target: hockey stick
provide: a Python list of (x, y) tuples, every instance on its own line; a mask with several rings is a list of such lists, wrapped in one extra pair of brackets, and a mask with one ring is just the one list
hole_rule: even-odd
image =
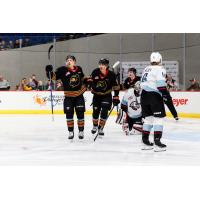
[[(107, 121), (115, 106), (113, 106), (110, 111), (107, 117), (103, 128), (104, 128)], [(99, 134), (99, 132), (97, 132), (96, 137), (95, 135), (94, 142), (95, 142)]]
[[(120, 61), (117, 61), (117, 63), (116, 61), (112, 67), (114, 70), (120, 63)], [(117, 113), (119, 110), (119, 108), (117, 104)]]
[[(51, 107), (52, 117), (52, 121), (54, 121), (54, 116), (53, 101), (53, 85), (51, 76), (51, 72), (49, 72), (50, 86), (50, 95)], [(52, 48), (53, 50), (53, 45), (51, 45), (48, 50), (48, 55), (49, 65), (51, 65), (50, 56)]]

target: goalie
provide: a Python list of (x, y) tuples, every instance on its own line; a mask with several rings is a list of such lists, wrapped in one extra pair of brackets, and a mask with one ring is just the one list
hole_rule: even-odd
[(125, 93), (121, 103), (121, 108), (119, 111), (116, 121), (116, 123), (122, 125), (122, 128), (126, 135), (138, 134), (142, 133), (142, 114), (140, 102), (140, 90), (141, 92), (140, 85), (140, 81), (136, 82), (134, 88), (129, 88)]

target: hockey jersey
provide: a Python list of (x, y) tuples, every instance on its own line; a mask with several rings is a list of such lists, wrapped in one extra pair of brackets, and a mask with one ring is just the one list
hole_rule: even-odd
[[(65, 96), (70, 97), (76, 97), (82, 94), (86, 91), (86, 88), (84, 84), (83, 85), (84, 74), (81, 67), (79, 66), (74, 66), (74, 68), (72, 69), (67, 68), (69, 67), (63, 66), (58, 68), (57, 68), (55, 72), (53, 72), (52, 77), (53, 80), (56, 80), (60, 79), (62, 81), (64, 89), (64, 92)], [(48, 74), (47, 75), (48, 77)]]
[(155, 92), (161, 94), (157, 88), (166, 87), (166, 71), (163, 66), (157, 65), (149, 65), (151, 66), (147, 66), (143, 71), (141, 79), (141, 88), (146, 91)]
[(92, 72), (91, 77), (93, 81), (91, 87), (92, 93), (98, 95), (104, 95), (111, 94), (112, 90), (114, 90), (116, 97), (119, 93), (119, 88), (120, 90), (118, 83), (116, 79), (116, 76), (113, 71), (107, 70), (107, 74), (105, 75), (102, 74), (99, 68), (97, 68)]
[(127, 113), (130, 118), (137, 118), (142, 116), (141, 106), (140, 101), (140, 96), (138, 97), (135, 96), (134, 92), (134, 88), (131, 88), (127, 90), (124, 95), (121, 103), (122, 105), (127, 106)]

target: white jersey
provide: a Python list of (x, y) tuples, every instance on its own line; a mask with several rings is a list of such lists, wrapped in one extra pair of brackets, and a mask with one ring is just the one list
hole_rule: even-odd
[(137, 118), (142, 116), (141, 106), (140, 101), (140, 96), (138, 97), (135, 96), (134, 92), (134, 88), (131, 88), (127, 90), (124, 95), (121, 103), (124, 105), (126, 105), (128, 109), (128, 112), (127, 113), (130, 118)]
[(152, 66), (147, 66), (143, 71), (141, 79), (141, 88), (146, 91), (152, 91), (157, 92), (161, 94), (158, 89), (158, 87), (166, 87), (166, 71), (163, 66), (155, 65), (150, 65)]

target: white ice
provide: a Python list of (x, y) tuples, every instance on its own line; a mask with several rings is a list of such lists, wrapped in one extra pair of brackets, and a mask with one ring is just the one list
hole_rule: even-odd
[(51, 120), (51, 116), (47, 115), (0, 115), (0, 122), (1, 126), (0, 133), (0, 165), (143, 165), (200, 165), (200, 119), (182, 119), (178, 122), (171, 118), (166, 118), (164, 125), (165, 126), (164, 131), (163, 142), (167, 144), (167, 151), (165, 152), (141, 151), (141, 135), (134, 135), (128, 136), (124, 135), (119, 125), (115, 124), (115, 116), (111, 116), (108, 121), (105, 128), (105, 135), (103, 139), (99, 138), (95, 142), (93, 141), (94, 135), (91, 134), (92, 122), (91, 116), (86, 116), (85, 139), (81, 142), (77, 137), (77, 130), (76, 132), (76, 136), (73, 142), (70, 142), (67, 138), (67, 129), (64, 115), (56, 115), (54, 123)]

